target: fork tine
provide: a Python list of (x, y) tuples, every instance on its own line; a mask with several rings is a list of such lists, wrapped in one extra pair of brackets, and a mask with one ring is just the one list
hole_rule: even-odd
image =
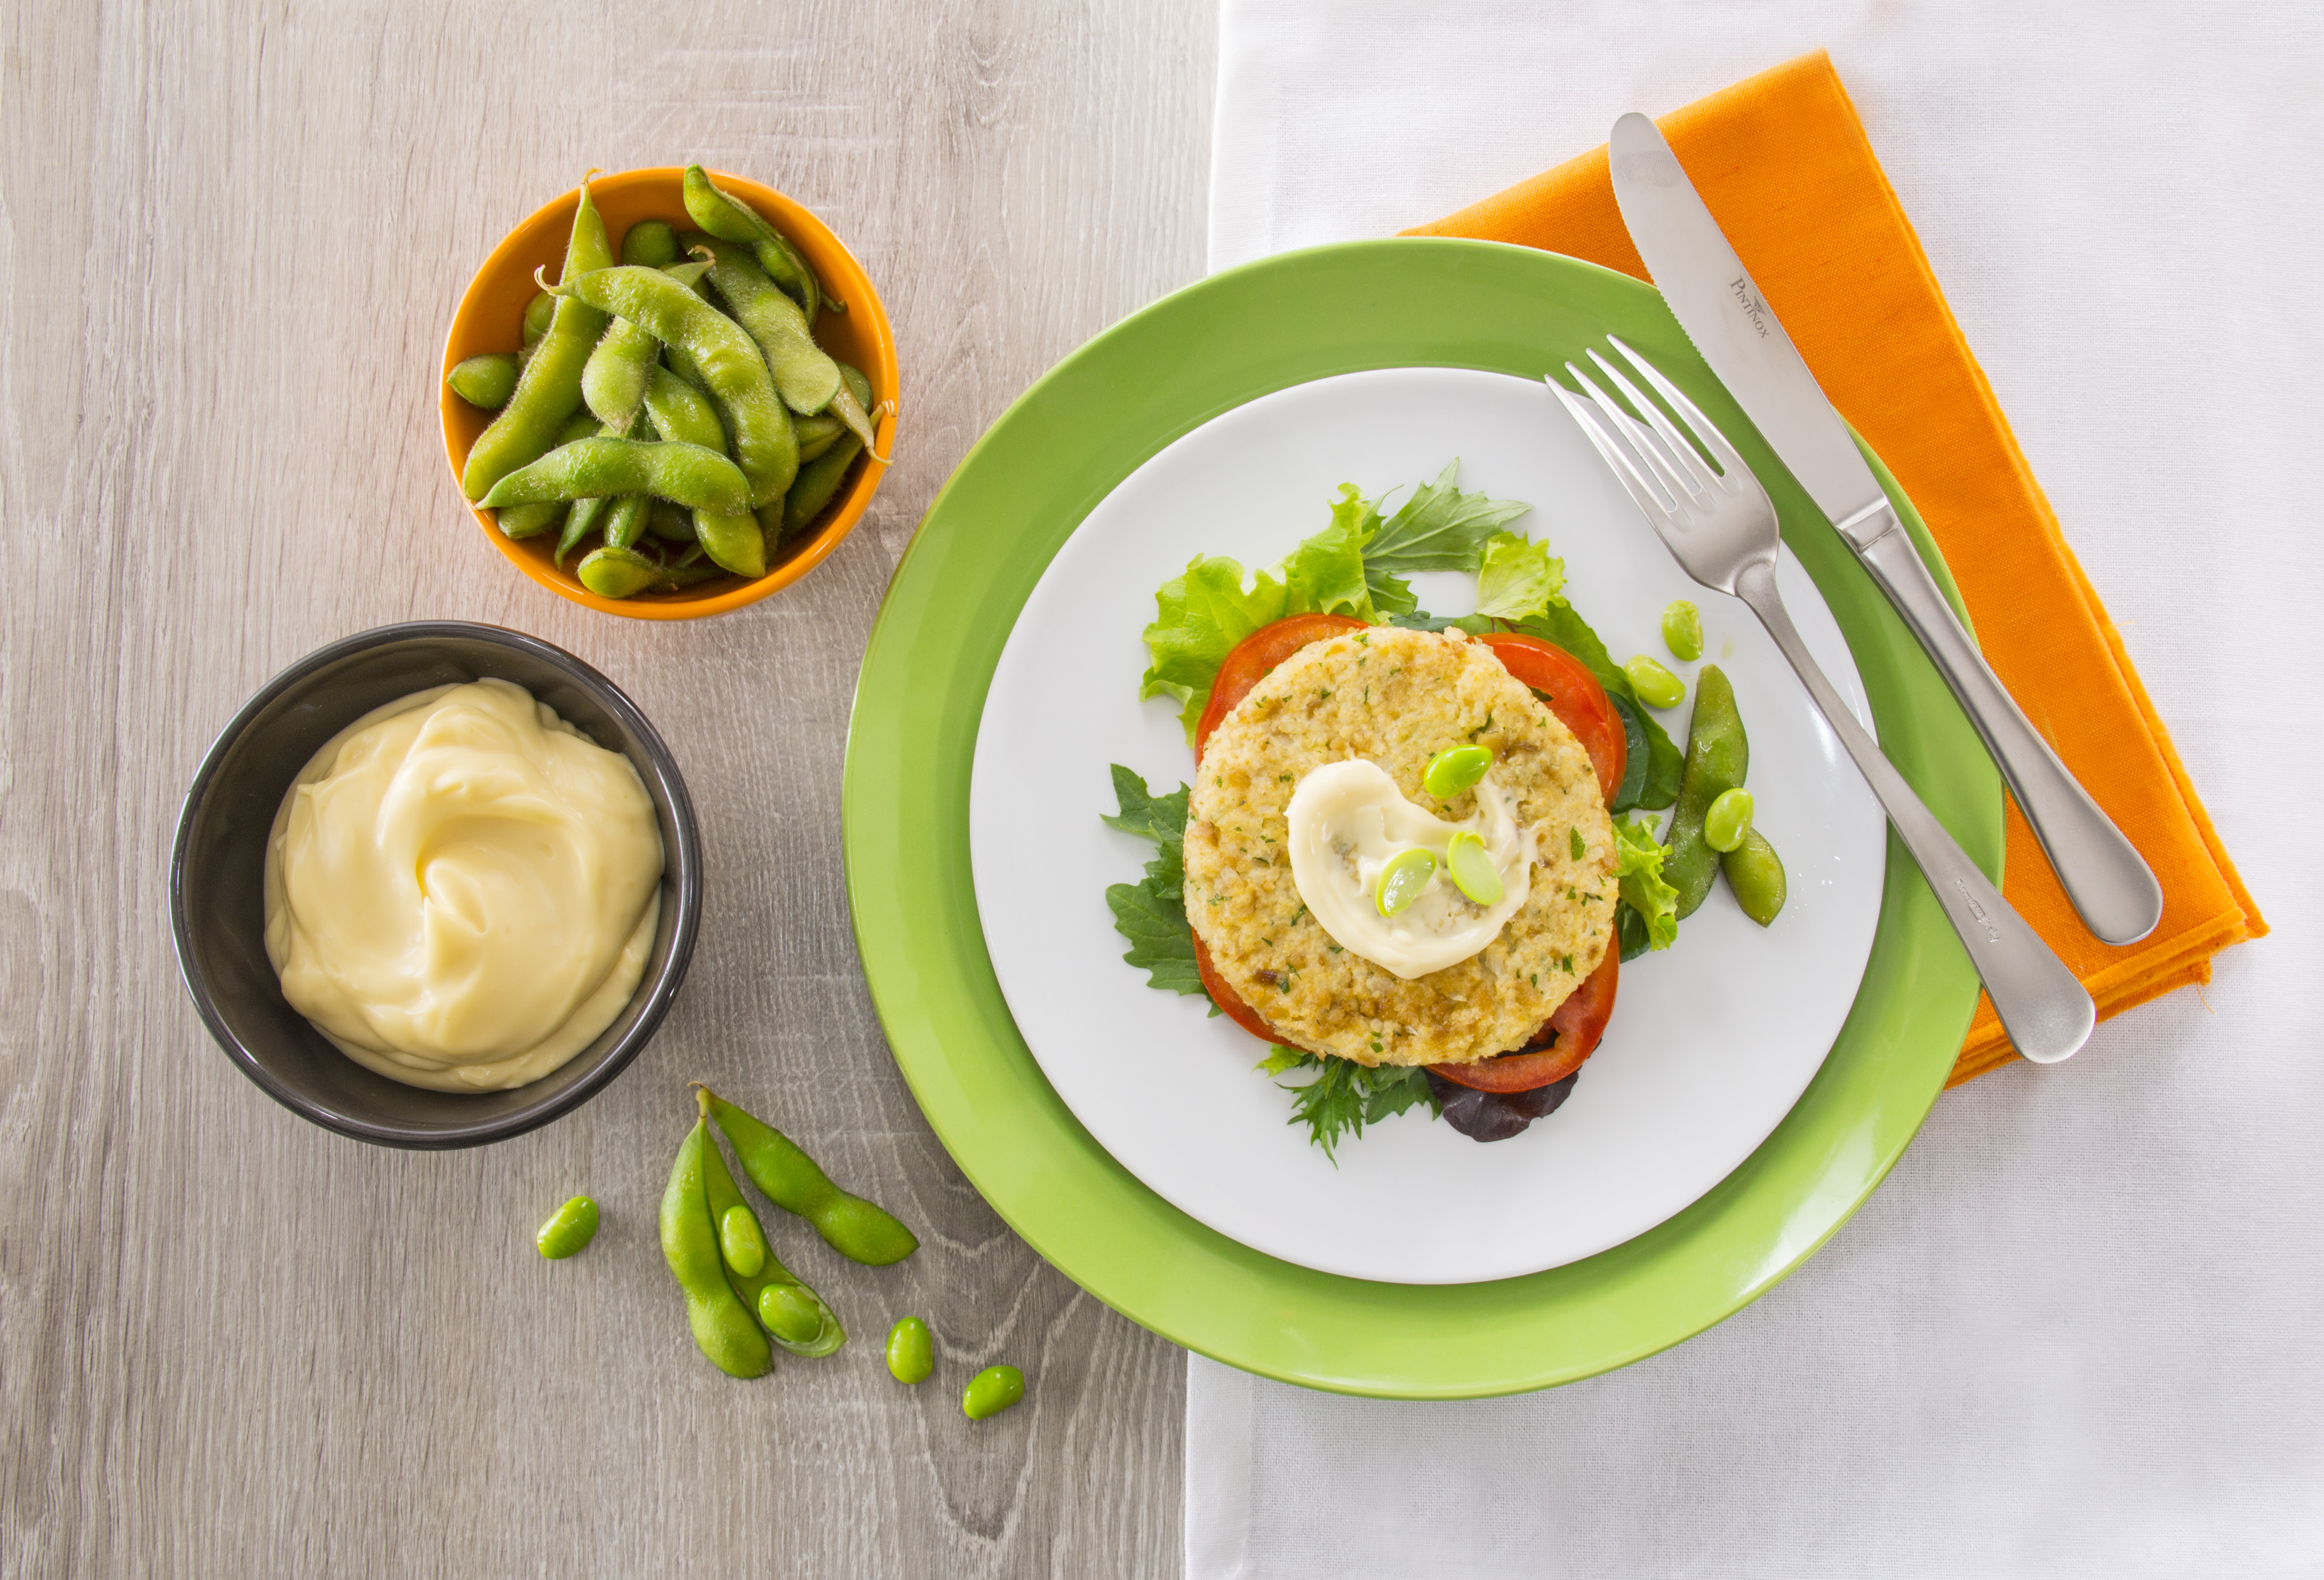
[(1683, 436), (1655, 402), (1646, 395), (1617, 367), (1593, 347), (1586, 354), (1662, 440), (1684, 473), (1694, 491), (1699, 493), (1718, 484), (1718, 476), (1700, 452)]
[(1666, 455), (1650, 430), (1621, 409), (1598, 382), (1570, 361), (1564, 366), (1613, 431), (1622, 435), (1659, 482), (1675, 508), (1702, 499), (1704, 490)]
[(1730, 475), (1740, 469), (1748, 476), (1748, 469), (1724, 435), (1691, 400), (1641, 355), (1610, 333), (1607, 338), (1661, 395), (1704, 447), (1720, 462), (1723, 472)]
[(1561, 402), (1640, 509), (1653, 520), (1670, 519), (1672, 507), (1662, 499), (1630, 454), (1628, 447), (1605, 423), (1594, 406), (1566, 390), (1551, 377), (1543, 381)]

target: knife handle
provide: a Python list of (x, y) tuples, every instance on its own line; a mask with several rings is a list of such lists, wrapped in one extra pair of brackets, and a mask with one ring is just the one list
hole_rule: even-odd
[(2163, 888), (2136, 850), (2070, 772), (2005, 688), (1962, 628), (1902, 525), (1890, 510), (1885, 529), (1847, 535), (1858, 556), (1923, 648), (1984, 741), (2070, 899), (2091, 932), (2109, 945), (2127, 945), (2147, 936), (2160, 922), (2163, 906)]
[(1758, 617), (1789, 662), (1880, 804), (1963, 945), (2015, 1051), (2031, 1061), (2049, 1064), (2070, 1057), (2085, 1043), (2096, 1023), (2095, 1005), (2089, 994), (2050, 946), (2015, 911), (1886, 758), (1811, 657), (1779, 598), (1772, 557), (1744, 566), (1733, 589)]

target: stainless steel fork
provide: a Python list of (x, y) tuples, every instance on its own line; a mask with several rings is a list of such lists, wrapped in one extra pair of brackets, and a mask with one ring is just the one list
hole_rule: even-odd
[(1970, 958), (2015, 1049), (2027, 1060), (2047, 1063), (2067, 1059), (2085, 1043), (2095, 1024), (2094, 1001), (2064, 963), (2005, 900), (1884, 756), (1810, 656), (1780, 599), (1775, 574), (1779, 527), (1767, 495), (1726, 438), (1684, 394), (1627, 344), (1609, 335), (1610, 344), (1679, 417), (1701, 450), (1612, 363), (1593, 349), (1586, 354), (1600, 379), (1630, 405), (1628, 412), (1588, 371), (1564, 363), (1580, 393), (1546, 380), (1681, 565), (1698, 583), (1741, 598), (1768, 630), (1856, 764), (1927, 879)]

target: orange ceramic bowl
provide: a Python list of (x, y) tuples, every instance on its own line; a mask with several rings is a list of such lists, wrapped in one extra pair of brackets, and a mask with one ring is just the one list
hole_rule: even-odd
[[(811, 530), (782, 547), (765, 576), (738, 584), (731, 582), (624, 600), (607, 600), (586, 590), (571, 572), (553, 565), (554, 534), (518, 541), (503, 537), (488, 513), (469, 506), (478, 526), (493, 546), (527, 576), (567, 599), (604, 612), (640, 619), (687, 619), (721, 613), (754, 602), (798, 580), (823, 561), (855, 526), (884, 475), (885, 465), (866, 456)], [(756, 207), (803, 253), (830, 294), (846, 303), (845, 313), (823, 312), (816, 320), (816, 338), (829, 353), (865, 372), (876, 400), (889, 403), (875, 429), (881, 452), (893, 457), (899, 385), (893, 335), (881, 299), (853, 254), (811, 212), (776, 191), (740, 177), (713, 171), (716, 183)], [(558, 277), (578, 201), (577, 188), (536, 211), (493, 251), (474, 278), (456, 311), (444, 349), (442, 375), (470, 355), (519, 349), (523, 311), (537, 289), (533, 271), (543, 267), (549, 280)], [(683, 206), (681, 168), (665, 167), (592, 179), (589, 188), (616, 253), (631, 225), (659, 218), (681, 230), (693, 228)], [(495, 414), (470, 406), (440, 382), (439, 398), (444, 440), (456, 490), (470, 447)]]

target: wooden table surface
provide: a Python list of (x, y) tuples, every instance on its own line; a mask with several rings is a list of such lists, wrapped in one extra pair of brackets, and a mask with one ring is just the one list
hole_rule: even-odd
[[(936, 1144), (887, 1053), (860, 972), (842, 885), (838, 790), (853, 680), (882, 589), (933, 494), (974, 438), (1032, 379), (1093, 333), (1201, 273), (1214, 21), (1209, 0), (751, 5), (193, 4), (152, 7), (28, 0), (0, 17), (0, 523), (6, 551), (0, 750), (0, 1571), (11, 1575), (1175, 1575), (1179, 1569), (1182, 1354), (1084, 1296), (1008, 1231)], [(180, 795), (217, 729), (281, 666), (352, 631), (429, 616), (503, 623), (573, 649), (630, 692), (675, 749), (701, 811), (712, 877), (692, 975), (659, 1037), (604, 1096), (546, 1131), (475, 1152), (401, 1153), (333, 1136), (267, 1101), (210, 1043), (180, 985), (166, 927), (165, 868)], [(695, 160), (752, 175), (804, 200), (851, 245), (880, 286), (898, 334), (903, 385), (898, 459), (862, 528), (807, 581), (740, 614), (676, 625), (586, 612), (527, 583), (484, 541), (447, 473), (434, 409), (442, 335), (470, 274), (503, 232), (584, 173)], [(920, 1231), (924, 1249), (896, 1269), (861, 1270), (793, 1231), (780, 1247), (850, 1322), (850, 1347), (742, 1384), (694, 1352), (652, 1219), (698, 1077), (762, 1109)], [(583, 1189), (604, 1204), (604, 1229), (583, 1257), (550, 1265), (530, 1245), (549, 1209)], [(881, 1335), (901, 1313), (924, 1312), (940, 1337), (937, 1378), (905, 1390), (881, 1365)], [(957, 1407), (968, 1374), (1006, 1359), (1031, 1379), (1024, 1406), (973, 1426)]]

